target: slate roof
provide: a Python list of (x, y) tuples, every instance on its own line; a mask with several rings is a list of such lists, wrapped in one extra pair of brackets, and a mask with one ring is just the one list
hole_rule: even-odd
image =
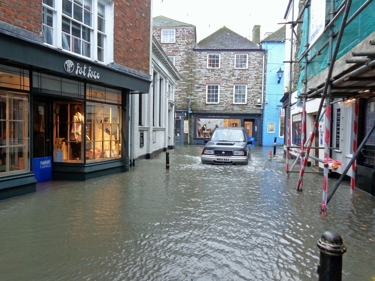
[(225, 26), (223, 27), (199, 42), (198, 43), (195, 49), (252, 49), (260, 49), (259, 45), (238, 34)]
[(279, 29), (262, 40), (261, 43), (264, 42), (285, 42), (286, 38), (286, 24)]
[(182, 22), (160, 15), (161, 16), (154, 17), (153, 20), (153, 26), (158, 27), (195, 27), (194, 25)]

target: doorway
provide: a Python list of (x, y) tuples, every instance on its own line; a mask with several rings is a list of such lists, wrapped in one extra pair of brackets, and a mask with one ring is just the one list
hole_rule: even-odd
[(249, 137), (253, 137), (253, 121), (245, 120), (244, 123), (244, 127), (248, 136)]
[(34, 99), (33, 104), (33, 150), (32, 152), (33, 158), (52, 156), (52, 133), (51, 135), (52, 121), (53, 117), (51, 113), (51, 102), (41, 99)]

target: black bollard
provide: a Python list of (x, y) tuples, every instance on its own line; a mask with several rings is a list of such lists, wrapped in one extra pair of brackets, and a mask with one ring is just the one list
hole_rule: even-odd
[(170, 152), (166, 151), (166, 169), (169, 169), (169, 153)]
[(331, 281), (329, 280), (342, 281), (342, 255), (346, 252), (346, 248), (344, 244), (341, 236), (335, 233), (328, 231), (322, 234), (320, 239), (317, 244), (317, 245), (320, 250), (320, 259), (318, 267), (319, 281)]
[(276, 149), (277, 141), (277, 137), (274, 137), (274, 147), (273, 154), (275, 157), (276, 153)]

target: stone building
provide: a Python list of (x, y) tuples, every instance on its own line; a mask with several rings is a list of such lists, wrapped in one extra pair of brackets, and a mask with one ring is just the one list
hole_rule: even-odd
[[(203, 144), (205, 139), (209, 137), (216, 126), (242, 126), (246, 128), (249, 136), (254, 138), (255, 144), (261, 143), (262, 119), (262, 101), (264, 97), (264, 73), (266, 57), (264, 51), (256, 44), (225, 27), (220, 29), (196, 44), (196, 31), (195, 26), (160, 16), (153, 19), (153, 33), (160, 42), (167, 55), (170, 55), (183, 79), (178, 83), (176, 91), (176, 145), (180, 137), (181, 143)], [(186, 136), (184, 140), (181, 136)]]

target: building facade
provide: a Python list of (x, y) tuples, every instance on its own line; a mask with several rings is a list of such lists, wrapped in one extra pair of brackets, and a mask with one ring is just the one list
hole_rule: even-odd
[[(346, 1), (334, 1), (329, 5), (319, 5), (318, 1), (312, 1), (312, 6), (300, 4), (298, 13), (302, 18), (295, 18), (291, 21), (300, 22), (295, 34), (299, 34), (300, 43), (297, 57), (289, 60), (298, 61), (301, 70), (298, 77), (298, 85), (295, 93), (291, 94), (289, 103), (290, 111), (291, 145), (302, 146), (312, 133), (316, 135), (311, 145), (322, 149), (312, 149), (311, 155), (318, 159), (311, 162), (323, 169), (323, 165), (333, 160), (341, 162), (342, 166), (330, 170), (334, 173), (352, 178), (352, 192), (355, 186), (375, 195), (374, 149), (375, 145), (373, 132), (374, 126), (374, 87), (375, 29), (373, 13), (375, 2), (358, 0)], [(294, 9), (295, 5), (290, 1), (289, 9)]]
[(264, 86), (265, 52), (256, 44), (225, 27), (219, 30), (197, 43), (195, 26), (173, 20), (165, 17), (160, 16), (153, 19), (153, 31), (155, 36), (160, 42), (167, 55), (171, 56), (183, 79), (178, 83), (176, 91), (176, 142), (184, 134), (184, 143), (193, 144), (203, 144), (205, 140), (210, 137), (215, 127), (232, 126), (242, 126), (246, 128), (249, 136), (253, 138), (255, 144), (260, 144), (262, 136), (262, 102), (264, 98)]
[(132, 138), (131, 163), (135, 164), (138, 159), (151, 159), (160, 152), (175, 148), (175, 142), (174, 125), (175, 119), (175, 92), (177, 84), (181, 77), (172, 62), (165, 53), (157, 40), (154, 36), (152, 39), (152, 57), (151, 67), (152, 83), (148, 94), (131, 95), (132, 112), (130, 116), (133, 116), (132, 125), (134, 129)]
[(151, 12), (151, 1), (97, 1), (46, 0), (42, 1), (3, 1), (0, 8), (0, 137), (1, 141), (0, 178), (0, 199), (35, 191), (37, 182), (54, 179), (84, 180), (112, 173), (126, 171), (130, 164), (130, 124), (129, 117), (131, 94), (136, 93), (148, 93), (151, 81), (149, 73), (151, 46), (150, 34)]
[(285, 122), (285, 110), (282, 103), (280, 101), (284, 94), (285, 89), (284, 86), (284, 80), (285, 38), (286, 27), (285, 25), (278, 30), (268, 36), (261, 41), (261, 48), (267, 52), (266, 72), (265, 93), (265, 99), (263, 105), (263, 119), (262, 146), (284, 145)]

